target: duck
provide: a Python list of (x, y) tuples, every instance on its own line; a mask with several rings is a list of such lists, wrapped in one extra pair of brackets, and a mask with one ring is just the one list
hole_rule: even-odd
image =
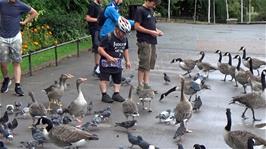
[(251, 62), (250, 60), (250, 71), (246, 71), (240, 68), (241, 61), (241, 57), (239, 55), (235, 55), (234, 59), (238, 59), (238, 63), (235, 71), (235, 77), (236, 81), (237, 81), (243, 86), (244, 92), (242, 93), (246, 94), (246, 88), (249, 84), (250, 86), (250, 75), (253, 74), (252, 60)]
[[(235, 104), (236, 102), (241, 104), (245, 106), (245, 109), (243, 113), (242, 114), (242, 118), (244, 119), (248, 119), (245, 116), (245, 111), (246, 113), (247, 109), (251, 109), (254, 121), (260, 121), (260, 119), (256, 119), (254, 109), (262, 107), (266, 105), (265, 94), (266, 94), (265, 91), (266, 86), (265, 83), (265, 78), (263, 79), (261, 79), (262, 88), (260, 92), (253, 92), (242, 95), (231, 97), (233, 98), (229, 104)], [(266, 71), (264, 72), (263, 70), (264, 74)]]
[(48, 98), (49, 102), (48, 103), (48, 110), (51, 110), (51, 105), (52, 103), (56, 104), (61, 107), (63, 106), (61, 100), (62, 97), (64, 93), (65, 88), (64, 86), (64, 82), (68, 79), (72, 78), (74, 76), (70, 74), (62, 74), (59, 79), (59, 85), (55, 84), (50, 85), (48, 88), (43, 89), (43, 90), (46, 94)]
[(181, 94), (180, 101), (176, 106), (175, 110), (175, 114), (176, 124), (180, 123), (185, 120), (188, 121), (192, 116), (192, 107), (193, 109), (191, 102), (190, 103), (184, 94), (184, 85), (185, 81), (184, 78), (181, 78)]
[(225, 75), (223, 81), (227, 81), (226, 80), (227, 75), (230, 75), (230, 65), (228, 63), (224, 63), (220, 62), (222, 61), (222, 52), (220, 50), (216, 50), (216, 52), (214, 52), (219, 54), (218, 64), (217, 62), (218, 69), (221, 73)]
[(45, 117), (40, 117), (42, 118), (39, 118), (36, 124), (34, 124), (35, 127), (41, 124), (42, 125), (47, 125), (43, 131), (44, 136), (48, 139), (47, 140), (53, 143), (57, 146), (60, 147), (75, 146), (77, 147), (85, 144), (89, 140), (99, 140), (98, 136), (96, 134), (92, 134), (86, 131), (84, 131), (73, 126), (68, 125), (64, 124), (58, 125), (59, 126), (54, 126), (51, 120)]
[(184, 76), (188, 74), (190, 78), (191, 76), (190, 74), (191, 72), (194, 68), (197, 62), (197, 60), (187, 59), (175, 58), (177, 59), (174, 59), (170, 62), (172, 63), (179, 62), (179, 66), (182, 70), (187, 71), (184, 75), (183, 73)]
[(202, 60), (203, 60), (205, 56), (205, 52), (204, 51), (200, 51), (200, 55), (201, 55), (200, 59), (196, 62), (196, 64), (199, 70), (201, 70), (206, 73), (207, 73), (207, 79), (209, 75), (209, 72), (217, 70), (217, 68), (213, 66), (209, 63), (205, 62), (202, 62)]
[(130, 85), (129, 93), (128, 95), (128, 99), (126, 100), (122, 103), (122, 107), (123, 113), (128, 120), (129, 115), (130, 116), (131, 116), (134, 121), (134, 117), (139, 116), (138, 108), (136, 102), (133, 100), (132, 95), (133, 87), (134, 89), (133, 85)]
[(85, 113), (86, 115), (87, 110), (87, 106), (88, 106), (87, 102), (84, 97), (83, 93), (82, 93), (80, 85), (85, 81), (88, 79), (85, 78), (79, 78), (76, 80), (76, 84), (78, 95), (69, 105), (64, 111), (65, 112), (67, 111), (69, 114), (76, 118), (78, 119), (76, 120), (81, 121), (77, 118), (79, 117), (84, 117)]
[(32, 101), (32, 102), (29, 107), (29, 112), (33, 120), (33, 123), (35, 123), (35, 121), (36, 117), (47, 116), (47, 111), (45, 107), (42, 103), (40, 103), (35, 99), (34, 94), (31, 90), (28, 94), (31, 97)]
[[(261, 66), (266, 65), (266, 61), (261, 60), (256, 58), (252, 58), (253, 60), (253, 69), (256, 70), (257, 70), (258, 76), (260, 74), (259, 69)], [(243, 63), (245, 67), (250, 68), (250, 66), (248, 62), (246, 60), (246, 50), (243, 45), (239, 50), (239, 51), (243, 51), (242, 60), (243, 58)]]
[(231, 116), (231, 111), (228, 107), (226, 110), (226, 113), (227, 123), (224, 130), (224, 140), (226, 144), (230, 147), (234, 149), (248, 149), (248, 143), (247, 143), (249, 138), (253, 138), (255, 140), (255, 144), (253, 145), (262, 145), (266, 146), (266, 140), (250, 132), (242, 130), (238, 130), (232, 131), (231, 128), (232, 123)]
[(236, 82), (235, 75), (236, 67), (232, 65), (232, 57), (230, 52), (226, 52), (225, 54), (224, 52), (224, 56), (228, 56), (229, 60), (228, 62), (229, 66), (229, 74), (230, 74), (232, 79), (229, 81), (235, 80), (235, 87), (238, 87), (237, 80)]

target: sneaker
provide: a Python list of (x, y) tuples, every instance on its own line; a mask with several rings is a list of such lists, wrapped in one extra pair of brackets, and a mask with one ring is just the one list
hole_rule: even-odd
[(121, 94), (113, 94), (112, 99), (115, 101), (120, 102), (124, 102), (126, 100), (121, 96), (119, 95)]
[(2, 84), (1, 90), (1, 94), (2, 93), (8, 92), (8, 88), (11, 84), (12, 82), (9, 78), (5, 78)]
[(113, 99), (107, 94), (106, 94), (102, 96), (102, 102), (108, 103), (112, 103), (113, 101)]
[(18, 96), (24, 96), (24, 93), (20, 85), (15, 87), (15, 91)]

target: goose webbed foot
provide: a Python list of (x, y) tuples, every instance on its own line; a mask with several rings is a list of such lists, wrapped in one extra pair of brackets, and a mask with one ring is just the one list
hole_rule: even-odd
[(253, 121), (261, 121), (261, 119), (257, 119), (254, 117), (253, 116)]

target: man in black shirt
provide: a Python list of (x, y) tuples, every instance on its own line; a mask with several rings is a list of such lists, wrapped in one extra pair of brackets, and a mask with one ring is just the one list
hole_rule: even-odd
[[(114, 101), (122, 102), (126, 100), (125, 99), (119, 95), (121, 81), (122, 71), (122, 61), (124, 57), (125, 59), (126, 68), (128, 69), (132, 66), (131, 65), (129, 58), (128, 47), (128, 40), (126, 36), (126, 34), (130, 32), (131, 28), (131, 26), (128, 20), (120, 16), (117, 24), (114, 31), (110, 33), (105, 37), (101, 41), (99, 45), (98, 51), (101, 56), (100, 61), (100, 89), (102, 93), (102, 102), (111, 103)], [(114, 83), (114, 93), (112, 97), (112, 99), (107, 93), (107, 83), (109, 80), (110, 75), (111, 76)]]
[(95, 56), (95, 61), (94, 74), (98, 76), (99, 76), (99, 61), (100, 57), (98, 53), (99, 35), (100, 28), (97, 22), (97, 18), (101, 10), (101, 5), (100, 7), (101, 0), (95, 0), (90, 2), (90, 5), (89, 5), (87, 14), (85, 18), (88, 23), (89, 27), (89, 29), (91, 36), (93, 46), (92, 47), (92, 52), (94, 52)]
[(153, 9), (160, 3), (160, 0), (145, 0), (144, 4), (137, 9), (135, 17), (135, 26), (134, 26), (137, 32), (137, 36), (138, 56), (139, 60), (138, 77), (138, 83), (137, 94), (140, 90), (144, 89), (148, 89), (150, 88), (149, 83), (150, 79), (149, 77), (150, 69), (154, 69), (156, 58), (157, 57), (156, 52), (157, 36), (162, 36), (163, 32), (156, 28), (156, 18), (155, 18)]

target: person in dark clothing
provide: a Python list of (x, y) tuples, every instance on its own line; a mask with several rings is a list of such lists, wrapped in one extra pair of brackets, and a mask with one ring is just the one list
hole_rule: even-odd
[(99, 63), (100, 55), (98, 53), (99, 37), (100, 27), (97, 22), (97, 19), (99, 14), (101, 10), (101, 0), (93, 0), (95, 1), (91, 1), (89, 6), (88, 7), (88, 11), (86, 15), (85, 19), (88, 23), (90, 35), (91, 35), (92, 45), (92, 52), (94, 52), (94, 57), (95, 65), (93, 71), (95, 75), (99, 76), (100, 71), (99, 70)]
[(135, 26), (134, 26), (137, 32), (136, 37), (137, 35), (138, 56), (139, 60), (138, 75), (138, 81), (137, 94), (140, 90), (144, 89), (148, 89), (152, 87), (149, 86), (150, 76), (149, 78), (150, 69), (154, 69), (155, 65), (156, 57), (157, 57), (156, 52), (157, 36), (162, 36), (163, 32), (156, 28), (156, 19), (154, 15), (154, 10), (153, 10), (160, 2), (160, 0), (145, 0), (144, 4), (137, 9), (135, 17)]
[[(21, 25), (25, 25), (33, 20), (38, 14), (36, 10), (19, 0), (1, 0), (0, 3), (0, 57), (1, 69), (4, 79), (1, 89), (1, 93), (4, 93), (8, 91), (8, 88), (11, 84), (11, 80), (8, 76), (8, 71), (7, 67), (9, 62), (13, 63), (14, 74), (15, 86), (15, 91), (18, 96), (24, 96), (24, 93), (20, 84), (21, 78), (21, 68), (20, 63), (22, 60), (22, 36), (20, 31), (21, 29)], [(24, 14), (30, 14), (23, 20), (21, 20), (21, 15)]]
[[(102, 102), (111, 103), (114, 101), (122, 102), (126, 100), (119, 94), (121, 82), (122, 72), (122, 63), (123, 57), (125, 60), (126, 67), (128, 70), (131, 66), (131, 64), (129, 59), (128, 46), (128, 40), (126, 36), (126, 34), (130, 32), (131, 28), (131, 26), (128, 20), (120, 16), (117, 24), (114, 31), (110, 33), (101, 41), (99, 46), (98, 51), (101, 56), (100, 61), (100, 89), (102, 93)], [(107, 83), (109, 80), (110, 75), (111, 76), (114, 83), (114, 93), (112, 97), (112, 99), (107, 93)]]

